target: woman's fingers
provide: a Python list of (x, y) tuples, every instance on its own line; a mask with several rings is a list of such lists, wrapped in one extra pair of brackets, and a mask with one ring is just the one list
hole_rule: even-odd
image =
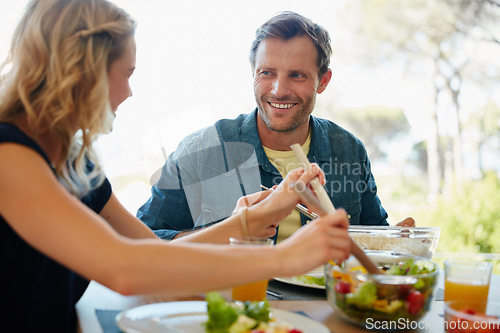
[(309, 170), (305, 170), (301, 168), (296, 169), (289, 173), (290, 174), (291, 174), (294, 179), (292, 180), (295, 181), (299, 179), (299, 178), (306, 183), (309, 183), (312, 179), (317, 178), (319, 179), (321, 184), (324, 184), (324, 173), (319, 166), (315, 163), (311, 163), (311, 166)]
[(332, 230), (331, 228), (324, 232), (329, 232), (328, 236), (329, 240), (329, 248), (330, 252), (327, 257), (325, 261), (333, 260), (337, 262), (342, 262), (348, 258), (349, 258), (351, 248), (351, 244), (348, 233), (346, 229), (338, 227)]
[(255, 237), (268, 238), (273, 237), (276, 233), (276, 227), (275, 225), (271, 225), (264, 229), (263, 229), (255, 234)]
[[(291, 213), (295, 206), (299, 201), (298, 193), (291, 187), (299, 181), (307, 184), (314, 178), (324, 179), (324, 175), (317, 164), (312, 164), (311, 169), (307, 170), (300, 168), (290, 171), (285, 179), (277, 186), (273, 186), (273, 190), (268, 190), (247, 196), (239, 199), (234, 213), (238, 212), (241, 208), (264, 201), (261, 206), (268, 216), (273, 218), (267, 219), (260, 219), (258, 222), (249, 222), (249, 228), (254, 230), (253, 234), (261, 236), (272, 236), (277, 232), (273, 230), (278, 225), (280, 221)], [(253, 221), (250, 215), (249, 221)]]
[[(302, 168), (298, 168), (293, 170), (289, 172), (285, 179), (281, 182), (277, 189), (278, 191), (295, 192), (292, 188), (296, 182), (301, 182), (308, 185), (313, 179), (318, 178), (321, 184), (324, 184), (324, 178), (325, 180), (324, 174), (320, 167), (316, 164), (312, 162), (310, 170), (305, 170)], [(296, 202), (298, 202), (298, 194), (294, 193)]]
[(256, 204), (260, 202), (269, 196), (272, 192), (271, 190), (264, 190), (266, 191), (262, 191), (247, 195), (239, 198), (237, 202), (236, 206), (233, 212), (233, 214), (237, 213), (240, 209), (245, 207), (249, 207)]
[(335, 214), (331, 214), (331, 215), (335, 215), (337, 217), (331, 222), (335, 225), (343, 229), (347, 230), (349, 226), (349, 222), (347, 217), (347, 213), (344, 209), (340, 208), (338, 209), (336, 209)]
[(323, 171), (319, 166), (319, 165), (315, 163), (311, 163), (311, 170), (313, 178), (311, 180), (317, 177), (321, 185), (324, 185), (325, 183), (325, 175)]
[(325, 225), (324, 230), (321, 230), (328, 238), (329, 245), (331, 253), (331, 257), (327, 258), (327, 260), (333, 259), (338, 261), (342, 261), (348, 258), (350, 254), (350, 241), (348, 231), (348, 227), (349, 225), (346, 212), (340, 208), (333, 214), (321, 218), (314, 222), (320, 226)]
[(290, 251), (294, 252), (293, 257), (294, 262), (291, 274), (303, 274), (309, 269), (316, 267), (325, 263), (330, 260), (341, 262), (347, 259), (350, 254), (350, 242), (348, 234), (348, 225), (346, 213), (342, 210), (337, 210), (336, 213), (328, 215), (310, 223), (302, 228), (283, 243)]

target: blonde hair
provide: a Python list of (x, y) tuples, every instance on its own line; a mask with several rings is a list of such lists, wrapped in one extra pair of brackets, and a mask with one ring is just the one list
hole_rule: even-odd
[(57, 175), (65, 186), (74, 194), (81, 197), (100, 184), (105, 178), (92, 145), (99, 134), (110, 132), (114, 116), (109, 105), (108, 71), (111, 63), (123, 55), (128, 41), (134, 35), (135, 23), (126, 12), (106, 0), (31, 0), (13, 35), (9, 56), (0, 69), (0, 121), (11, 121), (25, 115), (36, 140), (41, 134), (48, 135), (62, 144), (62, 153), (54, 165)]

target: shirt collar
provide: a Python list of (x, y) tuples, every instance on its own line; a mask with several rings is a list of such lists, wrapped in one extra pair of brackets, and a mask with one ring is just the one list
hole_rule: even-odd
[[(308, 155), (309, 160), (318, 164), (330, 161), (332, 157), (332, 152), (330, 140), (327, 132), (321, 124), (321, 120), (311, 115), (310, 117), (311, 129), (311, 143)], [(258, 110), (256, 107), (251, 113), (247, 114), (244, 120), (243, 120), (241, 133), (242, 137), (242, 141), (250, 144), (254, 147), (260, 167), (262, 167), (265, 171), (270, 172), (275, 169), (267, 157), (261, 143), (257, 127), (257, 114)]]
[(317, 163), (325, 163), (332, 160), (332, 152), (331, 141), (327, 132), (326, 127), (321, 124), (324, 120), (317, 118), (311, 115), (310, 117), (311, 131), (311, 143), (308, 155), (309, 161)]
[(261, 167), (267, 172), (273, 172), (274, 167), (271, 163), (267, 157), (264, 150), (258, 133), (257, 124), (257, 114), (258, 110), (256, 107), (252, 112), (247, 115), (243, 121), (242, 126), (242, 141), (250, 144), (254, 147), (259, 165)]

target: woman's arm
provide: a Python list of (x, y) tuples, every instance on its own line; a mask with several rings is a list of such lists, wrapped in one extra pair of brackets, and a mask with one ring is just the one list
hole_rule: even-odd
[(120, 202), (113, 192), (111, 196), (99, 215), (105, 220), (120, 234), (127, 237), (139, 239), (142, 238), (158, 238), (150, 228), (133, 215), (129, 213), (126, 209)]
[[(0, 160), (10, 163), (0, 163), (0, 213), (14, 230), (28, 243), (42, 253), (89, 279), (93, 279), (119, 292), (126, 294), (160, 292), (172, 294), (183, 294), (202, 291), (230, 285), (229, 281), (244, 283), (254, 279), (260, 279), (274, 271), (271, 262), (274, 255), (265, 256), (261, 253), (266, 259), (258, 260), (259, 255), (255, 252), (248, 254), (237, 251), (228, 252), (213, 246), (176, 245), (157, 239), (134, 240), (120, 235), (100, 217), (67, 192), (65, 188), (59, 184), (52, 171), (41, 157), (29, 148), (12, 144), (1, 144), (0, 149)], [(241, 272), (246, 270), (241, 263), (241, 258), (248, 258), (246, 265), (256, 265), (261, 261), (262, 269), (249, 272), (248, 277)], [(110, 206), (106, 207), (105, 212), (114, 205), (112, 201)]]
[(122, 294), (163, 293), (173, 295), (191, 294), (218, 289), (276, 276), (295, 275), (316, 267), (330, 259), (345, 259), (348, 253), (346, 214), (337, 214), (308, 225), (301, 237), (297, 237), (274, 248), (249, 250), (217, 245), (168, 242), (157, 239), (134, 240), (118, 234), (103, 218), (96, 214), (71, 195), (59, 184), (52, 171), (41, 157), (29, 148), (13, 144), (1, 144), (0, 149), (0, 160), (10, 163), (0, 163), (0, 213), (19, 236), (37, 250), (88, 279), (92, 279)]
[[(202, 242), (216, 244), (229, 244), (229, 237), (242, 237), (241, 216), (241, 207), (249, 206), (247, 213), (248, 228), (250, 235), (257, 237), (272, 237), (275, 233), (280, 220), (291, 212), (298, 199), (295, 193), (289, 188), (289, 184), (296, 182), (299, 178), (306, 184), (315, 177), (319, 177), (321, 182), (324, 182), (324, 175), (317, 164), (312, 164), (312, 170), (305, 172), (302, 168), (291, 171), (282, 184), (273, 191), (264, 191), (248, 195), (239, 199), (234, 214), (224, 221), (211, 226), (205, 230), (190, 232), (188, 237), (176, 238), (176, 241)], [(155, 234), (141, 221), (127, 211), (118, 200), (113, 193), (100, 214), (119, 234), (132, 238), (158, 238)]]
[(221, 222), (198, 231), (190, 232), (183, 236), (175, 239), (175, 241), (204, 242), (210, 243), (229, 244), (229, 237), (242, 237), (241, 212), (243, 207), (248, 207), (246, 218), (250, 236), (261, 237), (272, 237), (276, 232), (276, 227), (279, 225), (280, 221), (290, 214), (299, 200), (299, 196), (289, 186), (299, 180), (307, 184), (313, 179), (318, 177), (321, 183), (324, 184), (324, 174), (317, 164), (313, 163), (310, 170), (306, 171), (300, 168), (291, 171), (278, 187), (276, 187), (273, 191), (269, 190), (248, 195), (239, 199), (235, 211), (232, 216)]

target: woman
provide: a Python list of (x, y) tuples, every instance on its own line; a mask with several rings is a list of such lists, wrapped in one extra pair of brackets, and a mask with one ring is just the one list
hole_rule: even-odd
[[(346, 217), (344, 211), (325, 217), (303, 228), (300, 232), (276, 247), (250, 250), (207, 243), (227, 243), (228, 236), (272, 236), (279, 220), (290, 213), (298, 200), (298, 195), (288, 185), (299, 180), (306, 183), (318, 176), (323, 181), (323, 175), (316, 165), (311, 171), (296, 170), (272, 193), (250, 196), (240, 202), (257, 202), (251, 207), (240, 209), (224, 222), (173, 242), (165, 242), (158, 239), (151, 230), (124, 209), (112, 192), (110, 184), (103, 174), (92, 147), (98, 134), (109, 132), (117, 107), (132, 94), (128, 81), (135, 67), (134, 21), (122, 10), (105, 0), (32, 0), (13, 35), (10, 55), (0, 80), (0, 311), (2, 315), (2, 330), (11, 331), (62, 332), (75, 330), (75, 305), (91, 279), (125, 295), (155, 293), (175, 295), (198, 293), (276, 276), (290, 276), (303, 273), (331, 259), (344, 260), (349, 254)], [(244, 213), (249, 222), (247, 229), (241, 218)]]

